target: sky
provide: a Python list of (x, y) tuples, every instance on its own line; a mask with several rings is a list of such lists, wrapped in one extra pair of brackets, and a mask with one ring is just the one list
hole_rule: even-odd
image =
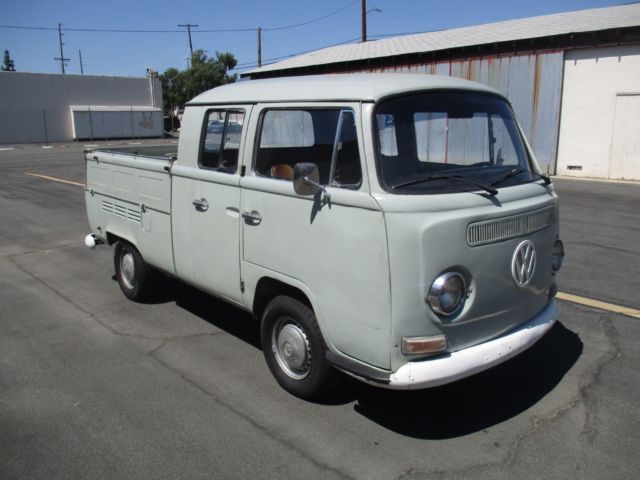
[[(238, 61), (237, 73), (246, 72), (257, 65), (257, 26), (262, 28), (262, 52), (263, 64), (337, 44), (359, 42), (361, 33), (360, 16), (362, 0), (267, 0), (259, 1), (237, 0), (152, 0), (3, 0), (0, 10), (0, 53), (8, 49), (18, 71), (49, 73), (61, 73), (60, 62), (53, 59), (60, 56), (58, 23), (62, 24), (64, 56), (68, 59), (66, 74), (80, 74), (80, 50), (85, 75), (144, 76), (148, 67), (161, 73), (169, 67), (184, 69), (189, 55), (189, 43), (186, 29), (177, 25), (190, 23), (199, 26), (191, 28), (193, 48), (205, 50), (211, 56), (224, 51), (233, 53)], [(367, 35), (372, 40), (392, 35), (447, 29), (547, 14), (625, 4), (631, 0), (445, 0), (367, 0)], [(95, 30), (122, 30), (117, 32)]]

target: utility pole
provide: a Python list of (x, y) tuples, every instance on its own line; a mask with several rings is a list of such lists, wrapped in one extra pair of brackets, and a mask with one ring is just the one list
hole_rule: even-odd
[(70, 59), (64, 57), (63, 48), (64, 43), (63, 43), (62, 39), (63, 35), (62, 30), (62, 24), (58, 22), (59, 39), (60, 53), (60, 57), (58, 58), (54, 58), (54, 60), (59, 61), (60, 61), (61, 65), (61, 70), (62, 74), (65, 74), (65, 63), (69, 61)]
[(189, 24), (181, 24), (177, 26), (182, 27), (186, 27), (187, 29), (189, 41), (190, 53), (192, 59), (193, 56), (192, 38), (191, 35), (191, 27), (198, 27), (199, 25), (192, 24), (188, 23)]
[(366, 8), (366, 0), (361, 0), (361, 15), (362, 37), (362, 43), (366, 42), (367, 40), (366, 13), (367, 15)]
[(262, 62), (261, 47), (261, 34), (262, 30), (261, 27), (258, 27), (257, 29), (258, 41), (258, 67), (261, 67)]
[(78, 50), (79, 56), (79, 61), (80, 65), (81, 75), (84, 75), (83, 70), (83, 62), (82, 57), (81, 50)]

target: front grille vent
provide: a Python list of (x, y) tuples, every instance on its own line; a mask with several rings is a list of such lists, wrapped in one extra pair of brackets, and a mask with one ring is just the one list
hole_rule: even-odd
[(108, 213), (110, 213), (122, 218), (130, 220), (141, 224), (142, 216), (141, 211), (138, 209), (135, 210), (115, 203), (103, 200), (102, 203), (102, 210)]
[(502, 240), (515, 237), (523, 234), (523, 225), (520, 217), (507, 217), (502, 219), (476, 223), (469, 225), (468, 234), (468, 241), (469, 245), (474, 246)]
[(544, 228), (555, 223), (555, 210), (552, 208), (548, 208), (546, 209), (532, 213), (527, 216), (527, 220), (528, 232), (533, 232)]
[(513, 238), (540, 230), (554, 224), (555, 222), (555, 211), (554, 207), (547, 207), (547, 208), (533, 212), (474, 223), (470, 224), (467, 229), (467, 241), (470, 247), (477, 246), (501, 241)]

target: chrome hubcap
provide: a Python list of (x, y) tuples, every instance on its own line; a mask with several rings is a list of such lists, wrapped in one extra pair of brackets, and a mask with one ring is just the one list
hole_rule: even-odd
[(311, 364), (311, 352), (308, 339), (301, 327), (289, 319), (281, 319), (273, 330), (272, 347), (276, 360), (283, 371), (290, 377), (296, 380), (300, 380), (304, 378), (308, 375)]
[(134, 281), (135, 271), (134, 260), (133, 256), (130, 252), (126, 252), (121, 258), (120, 265), (121, 275), (123, 282), (127, 288), (132, 289), (134, 288), (133, 281)]

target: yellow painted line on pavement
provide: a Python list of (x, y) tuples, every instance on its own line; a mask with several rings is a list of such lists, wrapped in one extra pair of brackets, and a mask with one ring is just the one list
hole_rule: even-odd
[(622, 306), (601, 301), (562, 292), (557, 292), (556, 298), (573, 303), (590, 307), (606, 311), (608, 312), (620, 314), (640, 319), (640, 310), (634, 308)]
[(59, 178), (45, 175), (27, 172), (25, 172), (25, 175), (36, 177), (61, 183), (66, 184), (82, 187), (85, 187), (85, 184), (83, 183), (73, 181)]

